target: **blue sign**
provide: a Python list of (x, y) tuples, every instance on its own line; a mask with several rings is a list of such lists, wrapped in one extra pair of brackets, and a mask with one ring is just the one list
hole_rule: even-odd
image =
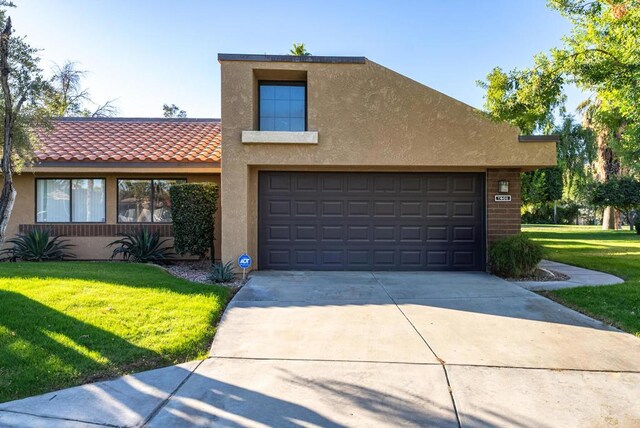
[(242, 255), (238, 257), (238, 264), (240, 268), (245, 269), (249, 268), (251, 266), (252, 260), (250, 256), (246, 254), (242, 254)]

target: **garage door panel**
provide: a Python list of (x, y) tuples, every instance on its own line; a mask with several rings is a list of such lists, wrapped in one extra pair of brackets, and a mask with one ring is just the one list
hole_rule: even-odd
[(373, 217), (396, 217), (396, 209), (395, 205), (396, 205), (394, 201), (383, 201), (377, 200), (373, 202)]
[(266, 180), (267, 184), (266, 189), (271, 192), (290, 192), (291, 190), (290, 185), (290, 181), (291, 177), (287, 175), (270, 175)]
[(373, 231), (374, 229), (373, 240), (376, 242), (395, 242), (397, 238), (396, 237), (396, 229), (394, 226), (384, 225), (375, 225)]
[(371, 250), (357, 250), (347, 250), (347, 262), (348, 266), (361, 266), (366, 268), (371, 265)]
[(320, 176), (320, 188), (321, 192), (325, 192), (332, 193), (330, 192), (339, 193), (344, 193), (344, 175), (340, 174), (325, 173)]
[(290, 231), (290, 225), (268, 225), (268, 240), (271, 242), (281, 241), (288, 242), (291, 240)]
[(347, 190), (349, 194), (368, 193), (371, 191), (371, 177), (366, 175), (351, 175), (347, 177)]
[(453, 258), (452, 261), (452, 265), (455, 267), (469, 267), (474, 265), (475, 260), (474, 255), (472, 251), (462, 250), (452, 251)]
[(295, 231), (294, 236), (295, 242), (310, 242), (315, 243), (318, 239), (318, 226), (314, 224), (310, 225), (294, 225), (293, 227)]
[(264, 269), (362, 270), (372, 269), (387, 270), (484, 270), (484, 175), (478, 174), (356, 173), (260, 172), (259, 177), (260, 188), (259, 211), (259, 268)]
[(425, 181), (424, 177), (412, 176), (404, 176), (400, 178), (400, 192), (403, 194), (411, 194), (420, 193), (424, 192), (425, 185)]
[(400, 256), (400, 265), (402, 266), (415, 267), (419, 267), (424, 265), (423, 256), (424, 251), (420, 249), (414, 250), (399, 250)]
[(448, 262), (449, 258), (447, 257), (448, 253), (446, 250), (431, 250), (427, 252), (427, 267), (442, 269), (445, 269), (449, 264)]
[(473, 242), (478, 239), (477, 232), (477, 227), (471, 226), (452, 226), (451, 229), (453, 233), (453, 237), (452, 242)]
[(280, 216), (289, 217), (291, 214), (291, 201), (285, 200), (286, 201), (278, 200), (270, 200), (268, 203), (267, 212), (269, 216), (275, 217)]
[(348, 242), (369, 242), (371, 239), (370, 234), (371, 236), (371, 227), (367, 225), (351, 225), (347, 227), (347, 238)]
[(451, 203), (451, 213), (452, 217), (456, 218), (463, 217), (473, 218), (477, 216), (477, 209), (478, 211), (477, 203), (473, 201), (456, 201)]
[(294, 176), (295, 190), (298, 192), (308, 192), (313, 193), (318, 191), (318, 181), (316, 177), (306, 176)]
[(347, 215), (350, 217), (371, 217), (371, 206), (370, 201), (347, 201)]
[(445, 201), (430, 201), (425, 204), (427, 205), (426, 216), (427, 218), (431, 218), (436, 217), (445, 218), (449, 217), (449, 203)]
[(291, 264), (290, 257), (290, 251), (286, 249), (277, 249), (275, 248), (267, 250), (266, 254), (267, 258), (267, 263), (272, 266), (277, 267), (283, 267), (287, 266)]
[(460, 194), (469, 194), (473, 195), (477, 193), (477, 181), (472, 177), (453, 177), (451, 181), (452, 181), (452, 193), (457, 195)]
[(341, 225), (322, 225), (321, 228), (322, 232), (320, 241), (342, 241), (344, 236), (344, 231), (345, 227)]
[(326, 266), (330, 268), (337, 267), (341, 266), (344, 256), (344, 250), (340, 249), (327, 249), (321, 251), (321, 265)]
[(426, 236), (426, 242), (435, 243), (439, 243), (448, 242), (449, 230), (449, 226), (426, 226), (427, 231)]
[(304, 216), (316, 217), (318, 212), (317, 201), (313, 200), (299, 200), (294, 202), (294, 215), (299, 217)]

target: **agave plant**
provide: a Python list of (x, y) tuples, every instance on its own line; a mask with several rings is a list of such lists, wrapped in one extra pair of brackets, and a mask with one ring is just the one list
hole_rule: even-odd
[(122, 238), (112, 242), (107, 247), (118, 245), (113, 251), (111, 259), (116, 258), (119, 254), (126, 261), (141, 263), (164, 261), (172, 257), (172, 247), (168, 246), (163, 246), (168, 239), (161, 240), (158, 231), (152, 232), (144, 227), (132, 232), (118, 233)]
[(213, 263), (211, 273), (209, 276), (209, 280), (215, 283), (223, 283), (232, 282), (235, 278), (235, 273), (233, 264), (231, 261), (226, 263), (218, 262), (220, 263)]
[(68, 251), (74, 245), (68, 244), (68, 240), (63, 239), (58, 235), (52, 235), (51, 230), (46, 228), (35, 228), (25, 234), (19, 234), (14, 238), (7, 240), (7, 244), (12, 244), (12, 246), (0, 252), (1, 255), (13, 261), (17, 260), (28, 261), (40, 261), (61, 260), (76, 257)]

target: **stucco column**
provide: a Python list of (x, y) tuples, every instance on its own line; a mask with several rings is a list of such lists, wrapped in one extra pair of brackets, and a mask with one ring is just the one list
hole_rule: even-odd
[(222, 227), (221, 258), (222, 262), (235, 261), (239, 255), (247, 251), (254, 260), (255, 267), (256, 254), (252, 254), (248, 247), (248, 228), (250, 224), (248, 216), (249, 206), (249, 198), (251, 194), (249, 190), (249, 171), (246, 165), (229, 165), (225, 164), (223, 173), (221, 179), (221, 195)]

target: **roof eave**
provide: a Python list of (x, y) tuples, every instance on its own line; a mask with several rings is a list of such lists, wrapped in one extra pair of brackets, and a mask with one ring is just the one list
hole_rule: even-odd
[(321, 63), (344, 64), (364, 64), (366, 61), (366, 57), (362, 56), (318, 56), (310, 55), (306, 56), (284, 55), (252, 54), (240, 54), (218, 53), (218, 62), (231, 61), (267, 62), (280, 62), (303, 63)]
[(134, 173), (141, 173), (141, 174), (153, 172), (176, 173), (184, 173), (188, 172), (201, 173), (219, 173), (221, 169), (221, 165), (220, 161), (214, 162), (139, 162), (101, 161), (97, 162), (93, 161), (43, 161), (35, 164), (25, 166), (21, 171), (26, 172), (93, 172), (104, 171)]
[(545, 143), (550, 142), (556, 143), (560, 140), (558, 135), (520, 135), (517, 140), (522, 143), (537, 143), (541, 142)]

